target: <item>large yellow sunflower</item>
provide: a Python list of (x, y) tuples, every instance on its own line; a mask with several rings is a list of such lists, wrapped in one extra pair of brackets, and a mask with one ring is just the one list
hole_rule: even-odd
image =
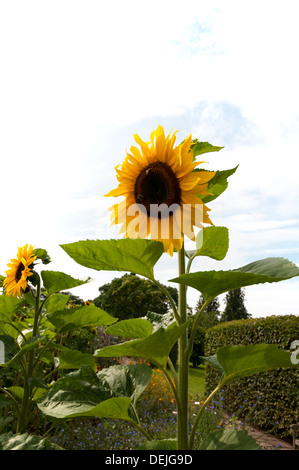
[(36, 259), (36, 256), (32, 256), (33, 248), (34, 247), (26, 245), (18, 248), (17, 259), (11, 259), (11, 263), (8, 263), (9, 270), (6, 271), (7, 276), (3, 282), (3, 286), (6, 290), (6, 295), (11, 295), (21, 297), (21, 293), (25, 291), (28, 283), (27, 278), (33, 275), (30, 269), (32, 264)]
[(207, 194), (208, 181), (214, 176), (216, 172), (200, 171), (193, 171), (201, 162), (194, 161), (191, 147), (192, 141), (191, 135), (179, 145), (175, 146), (176, 133), (170, 134), (166, 137), (162, 126), (158, 126), (157, 130), (153, 131), (150, 138), (150, 142), (145, 142), (135, 133), (134, 138), (140, 148), (132, 146), (121, 166), (116, 166), (117, 179), (119, 183), (117, 188), (109, 192), (106, 196), (125, 196), (125, 200), (110, 207), (112, 224), (122, 224), (120, 232), (131, 238), (147, 238), (162, 241), (165, 249), (172, 257), (173, 249), (181, 250), (183, 242), (183, 234), (187, 235), (191, 240), (195, 240), (194, 227), (202, 227), (202, 223), (212, 224), (208, 214), (209, 210), (203, 203), (199, 197)]

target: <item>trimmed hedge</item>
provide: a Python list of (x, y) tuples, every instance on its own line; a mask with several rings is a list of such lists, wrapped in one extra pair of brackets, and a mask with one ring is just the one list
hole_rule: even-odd
[[(258, 373), (252, 376), (237, 380), (230, 384), (226, 385), (221, 393), (221, 397), (224, 408), (227, 412), (238, 414), (243, 420), (250, 419), (249, 423), (258, 426), (264, 430), (271, 432), (282, 438), (287, 438), (291, 437), (290, 424), (299, 423), (299, 402), (298, 398), (299, 384), (299, 368), (290, 368)], [(215, 354), (220, 347), (232, 345), (245, 345), (265, 343), (276, 344), (282, 349), (290, 351), (291, 342), (299, 339), (299, 317), (292, 315), (285, 316), (273, 316), (262, 318), (232, 321), (218, 324), (206, 332), (205, 343), (205, 357)], [(216, 369), (208, 365), (206, 371), (206, 393), (210, 393), (217, 385), (219, 376)]]

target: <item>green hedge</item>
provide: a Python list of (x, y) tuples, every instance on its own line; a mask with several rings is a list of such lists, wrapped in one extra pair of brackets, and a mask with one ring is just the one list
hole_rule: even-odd
[[(299, 422), (299, 403), (298, 399), (299, 383), (299, 370), (289, 368), (270, 371), (257, 374), (239, 380), (227, 385), (221, 392), (221, 399), (225, 410), (230, 413), (234, 413), (241, 417), (245, 423), (248, 422), (283, 438), (290, 437), (290, 424)], [(238, 320), (222, 323), (206, 331), (205, 346), (205, 357), (215, 354), (220, 347), (230, 345), (245, 345), (262, 343), (275, 344), (282, 349), (290, 351), (291, 342), (299, 339), (299, 317), (292, 315), (286, 316), (272, 316), (264, 318)], [(206, 379), (206, 394), (214, 389), (218, 381), (218, 371), (214, 368), (207, 366)]]

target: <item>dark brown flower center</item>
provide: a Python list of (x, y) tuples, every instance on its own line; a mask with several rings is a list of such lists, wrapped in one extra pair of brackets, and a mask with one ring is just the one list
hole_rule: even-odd
[(25, 268), (26, 267), (22, 264), (24, 263), (20, 263), (16, 271), (15, 279), (17, 283), (18, 282), (19, 282), (21, 278), (22, 274), (22, 272)]
[(158, 161), (153, 163), (152, 163), (143, 169), (137, 177), (134, 190), (135, 199), (136, 203), (141, 204), (145, 207), (148, 215), (150, 214), (150, 208), (151, 204), (156, 204), (158, 205), (165, 204), (169, 207), (173, 204), (180, 204), (181, 200), (181, 191), (178, 179), (170, 167), (170, 166), (162, 162)]

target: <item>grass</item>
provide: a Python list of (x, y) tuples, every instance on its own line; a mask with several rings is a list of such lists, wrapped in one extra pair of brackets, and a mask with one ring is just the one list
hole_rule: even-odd
[(198, 395), (200, 398), (204, 396), (205, 376), (205, 366), (201, 365), (197, 368), (190, 367), (189, 370), (189, 394), (192, 396)]

